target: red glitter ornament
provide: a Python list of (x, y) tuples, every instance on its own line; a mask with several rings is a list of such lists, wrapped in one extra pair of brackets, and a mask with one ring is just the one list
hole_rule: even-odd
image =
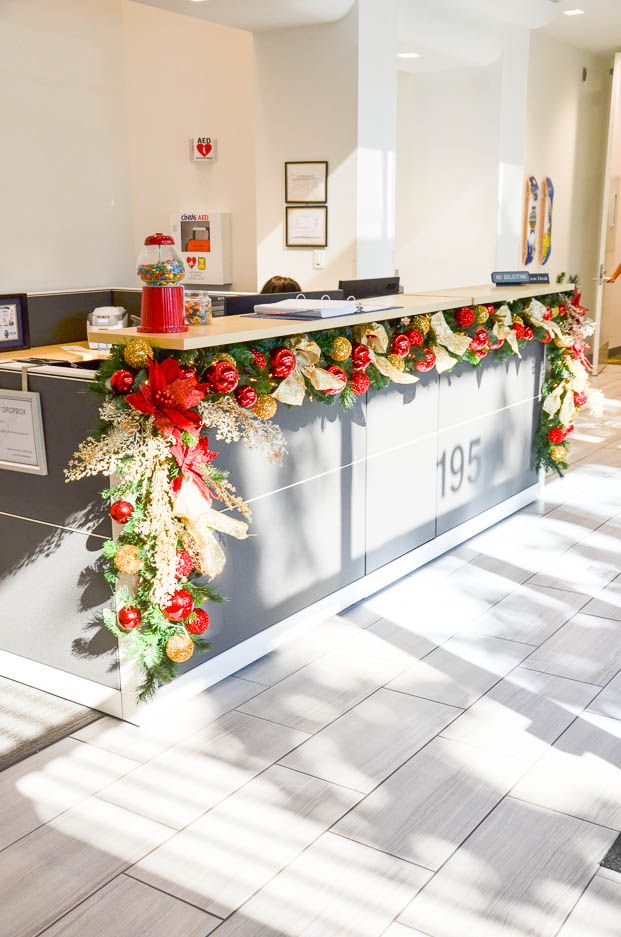
[(489, 349), (492, 350), (496, 350), (500, 348), (504, 344), (505, 340), (504, 338), (500, 338), (495, 341), (490, 341), (489, 344)]
[(421, 331), (417, 329), (411, 329), (405, 332), (411, 347), (422, 347), (424, 343), (424, 337)]
[(140, 625), (141, 619), (140, 611), (135, 607), (129, 606), (120, 609), (117, 614), (118, 626), (127, 631), (132, 630)]
[(406, 358), (410, 352), (411, 344), (406, 334), (395, 334), (391, 340), (390, 349), (391, 353), (395, 354), (399, 357)]
[(355, 370), (351, 373), (350, 384), (353, 393), (357, 395), (361, 395), (367, 392), (370, 387), (370, 380), (367, 374), (362, 370)]
[(353, 346), (351, 357), (354, 368), (358, 370), (363, 370), (367, 368), (371, 362), (369, 350), (367, 346), (360, 343)]
[(236, 367), (230, 363), (222, 360), (216, 362), (210, 366), (206, 373), (206, 377), (211, 387), (216, 393), (225, 394), (234, 391), (239, 382), (239, 373)]
[(127, 394), (134, 384), (134, 378), (131, 372), (125, 369), (120, 369), (113, 373), (110, 378), (110, 384), (111, 388), (115, 393), (122, 394)]
[(548, 321), (552, 319), (552, 311), (550, 307), (547, 307), (544, 312), (542, 316), (543, 320)]
[(529, 341), (533, 340), (534, 336), (534, 332), (532, 328), (532, 327), (528, 325), (524, 327), (524, 336), (525, 340)]
[(196, 609), (192, 617), (185, 625), (186, 629), (189, 633), (198, 635), (203, 633), (209, 628), (209, 614), (200, 608)]
[(549, 431), (548, 436), (549, 442), (555, 445), (561, 444), (565, 439), (567, 435), (566, 431), (560, 428), (554, 428)]
[(126, 524), (131, 517), (134, 511), (134, 506), (130, 503), (124, 500), (120, 500), (112, 503), (110, 508), (109, 513), (113, 520), (120, 524)]
[(486, 357), (488, 353), (489, 349), (486, 347), (482, 347), (484, 348), (480, 348), (474, 349), (474, 353), (478, 359), (482, 359)]
[(295, 370), (296, 364), (296, 359), (294, 353), (289, 349), (284, 347), (280, 347), (273, 350), (271, 354), (271, 371), (274, 376), (280, 378), (286, 378)]
[(512, 328), (518, 340), (524, 340), (525, 336), (525, 331), (524, 326), (520, 323), (516, 322), (512, 324)]
[(324, 391), (325, 395), (333, 396), (341, 393), (347, 382), (347, 375), (345, 371), (337, 365), (331, 365), (325, 369), (337, 378), (341, 378), (343, 382), (343, 386), (333, 390), (329, 389)]
[(436, 357), (432, 349), (428, 348), (423, 348), (423, 358), (415, 362), (414, 366), (417, 371), (422, 372), (426, 372), (432, 369), (435, 365)]
[(267, 365), (267, 361), (266, 357), (263, 352), (258, 349), (254, 348), (249, 348), (252, 355), (254, 366), (260, 370), (265, 369)]
[(197, 379), (197, 374), (195, 369), (189, 365), (179, 364), (179, 377), (182, 379)]
[(475, 313), (470, 307), (463, 307), (455, 312), (454, 315), (455, 321), (459, 328), (466, 329), (473, 325), (475, 318)]
[(552, 340), (552, 335), (547, 333), (544, 337), (540, 339), (541, 343), (546, 344), (550, 343)]
[(478, 328), (475, 332), (469, 347), (475, 352), (484, 348), (488, 345), (488, 334), (484, 328)]
[(176, 575), (178, 579), (186, 578), (193, 572), (195, 564), (192, 557), (186, 550), (182, 549), (177, 551), (176, 556)]
[(588, 399), (588, 395), (583, 392), (574, 392), (573, 397), (575, 407), (582, 407), (587, 403)]
[(188, 590), (184, 589), (179, 589), (172, 593), (168, 602), (162, 608), (163, 613), (169, 621), (178, 622), (188, 617), (194, 610), (194, 602), (192, 596)]
[(243, 408), (251, 408), (256, 404), (258, 397), (257, 393), (254, 388), (248, 385), (244, 385), (236, 390), (235, 395), (238, 404)]

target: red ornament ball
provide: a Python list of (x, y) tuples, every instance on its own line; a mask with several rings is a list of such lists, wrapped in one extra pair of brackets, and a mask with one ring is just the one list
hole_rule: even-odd
[(351, 389), (355, 395), (362, 395), (368, 391), (370, 387), (370, 380), (367, 374), (362, 370), (354, 370), (351, 375), (350, 382)]
[(483, 328), (478, 328), (475, 332), (469, 347), (475, 352), (481, 350), (487, 346), (489, 341), (487, 331)]
[(195, 369), (189, 365), (185, 365), (181, 364), (179, 367), (179, 379), (197, 379), (197, 373)]
[(516, 322), (512, 324), (512, 328), (518, 340), (525, 340), (525, 327), (520, 323)]
[(395, 334), (391, 340), (390, 349), (391, 353), (395, 354), (399, 357), (406, 358), (410, 352), (411, 344), (406, 334)]
[(131, 372), (125, 369), (120, 369), (113, 373), (110, 378), (110, 384), (111, 388), (115, 393), (122, 394), (127, 394), (134, 384), (134, 378)]
[(480, 348), (474, 349), (474, 354), (475, 354), (477, 358), (482, 359), (486, 357), (488, 353), (489, 349), (486, 347), (482, 347), (484, 348)]
[(209, 628), (209, 614), (200, 608), (196, 609), (192, 617), (185, 625), (186, 629), (189, 633), (198, 635), (203, 633)]
[(260, 370), (265, 369), (267, 365), (267, 361), (266, 357), (263, 352), (258, 349), (254, 348), (249, 348), (252, 355), (254, 366)]
[(560, 428), (554, 428), (549, 431), (548, 435), (548, 439), (551, 444), (557, 445), (561, 444), (565, 439), (567, 435), (567, 432)]
[(140, 625), (141, 619), (140, 611), (136, 607), (128, 606), (120, 609), (117, 614), (117, 620), (119, 625), (122, 629), (127, 631), (132, 630)]
[(367, 346), (361, 343), (353, 345), (351, 357), (354, 368), (358, 370), (363, 370), (367, 368), (371, 362), (369, 350)]
[(475, 313), (470, 307), (463, 307), (454, 313), (454, 317), (457, 324), (461, 329), (467, 329), (475, 322)]
[(182, 549), (177, 551), (176, 556), (176, 575), (178, 579), (186, 578), (191, 574), (194, 569), (195, 565), (193, 558), (186, 550)]
[(245, 408), (251, 408), (256, 404), (258, 397), (257, 393), (254, 388), (248, 385), (243, 386), (238, 388), (235, 393), (236, 400), (240, 407)]
[(587, 403), (588, 399), (588, 395), (583, 392), (574, 392), (573, 398), (575, 407), (582, 407)]
[(550, 307), (547, 307), (544, 312), (542, 316), (543, 320), (548, 321), (552, 319), (552, 311)]
[(486, 308), (488, 313), (490, 317), (494, 316), (495, 312), (495, 308), (494, 304), (489, 304), (484, 308)]
[(422, 347), (424, 342), (424, 337), (422, 333), (417, 329), (411, 329), (405, 332), (411, 347)]
[(295, 370), (296, 364), (296, 359), (294, 353), (289, 349), (284, 347), (280, 347), (273, 350), (271, 354), (271, 371), (274, 376), (280, 378), (286, 378)]
[(422, 372), (426, 372), (432, 369), (435, 365), (436, 357), (432, 349), (428, 348), (423, 348), (423, 359), (416, 361), (414, 366), (417, 371)]
[(559, 305), (559, 314), (562, 318), (563, 317), (567, 314), (567, 308), (564, 304), (560, 304), (562, 305)]
[(534, 336), (534, 332), (532, 328), (532, 327), (528, 325), (524, 327), (524, 336), (525, 340), (529, 341), (533, 340)]
[(179, 589), (172, 593), (168, 602), (162, 608), (164, 615), (169, 621), (178, 622), (188, 617), (194, 609), (194, 602), (192, 597), (188, 590), (184, 589)]
[(505, 340), (504, 338), (500, 338), (495, 341), (490, 341), (489, 344), (489, 349), (492, 350), (496, 350), (500, 348), (504, 344)]
[(124, 500), (120, 500), (112, 503), (110, 508), (109, 513), (113, 520), (120, 524), (126, 524), (131, 517), (134, 511), (134, 506), (130, 503)]
[(546, 332), (545, 336), (540, 339), (541, 343), (546, 344), (550, 343), (552, 340), (552, 335)]
[(343, 386), (337, 389), (329, 389), (324, 391), (325, 395), (334, 396), (341, 393), (347, 382), (347, 375), (345, 371), (337, 365), (331, 365), (325, 370), (338, 378), (341, 378), (343, 382)]
[(206, 376), (211, 386), (216, 393), (225, 394), (234, 391), (239, 382), (239, 373), (236, 367), (229, 362), (221, 360), (216, 362), (210, 366), (206, 373)]

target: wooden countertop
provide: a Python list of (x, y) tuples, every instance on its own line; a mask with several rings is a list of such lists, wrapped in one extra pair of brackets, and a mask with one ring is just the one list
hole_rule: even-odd
[[(109, 352), (103, 350), (89, 349), (86, 341), (77, 341), (60, 345), (42, 346), (4, 352), (0, 353), (0, 362), (7, 362), (11, 361), (18, 362), (33, 358), (40, 358), (62, 362), (72, 362), (91, 361), (96, 362), (107, 357)], [(81, 352), (71, 351), (72, 348), (81, 348)]]
[(92, 340), (122, 343), (140, 336), (156, 347), (179, 351), (280, 337), (360, 324), (377, 320), (385, 320), (450, 309), (462, 306), (515, 300), (569, 291), (571, 286), (533, 284), (515, 287), (496, 287), (487, 285), (434, 291), (423, 293), (398, 294), (369, 300), (369, 304), (380, 306), (390, 305), (396, 308), (318, 320), (291, 320), (279, 319), (273, 322), (266, 319), (242, 315), (214, 318), (211, 324), (203, 326), (191, 326), (186, 333), (159, 334), (138, 332), (137, 328), (115, 329), (91, 333)]

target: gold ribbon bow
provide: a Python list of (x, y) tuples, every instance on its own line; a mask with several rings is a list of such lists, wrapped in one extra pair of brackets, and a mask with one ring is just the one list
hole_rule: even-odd
[[(459, 333), (453, 333), (445, 319), (443, 312), (437, 312), (431, 316), (431, 326), (435, 335), (437, 345), (440, 345), (459, 357), (463, 355), (470, 345), (471, 339), (469, 336)], [(443, 370), (447, 370), (457, 362), (456, 359), (451, 359), (453, 363), (449, 365), (445, 355), (440, 355), (444, 364)], [(438, 358), (437, 351), (436, 352), (436, 358)]]
[(508, 306), (505, 304), (498, 308), (494, 314), (495, 324), (492, 330), (494, 335), (500, 340), (502, 339), (506, 340), (511, 348), (518, 357), (522, 357), (519, 350), (518, 340), (515, 332), (512, 328), (512, 319), (511, 312)]
[(296, 358), (296, 368), (289, 376), (284, 379), (272, 394), (275, 399), (285, 404), (297, 406), (301, 405), (305, 399), (306, 391), (305, 378), (309, 380), (315, 390), (320, 391), (334, 390), (339, 391), (343, 389), (344, 385), (342, 380), (324, 369), (317, 366), (321, 356), (321, 351), (318, 345), (306, 336), (296, 336), (288, 343)]
[(529, 308), (524, 311), (524, 313), (532, 325), (542, 328), (550, 335), (561, 338), (562, 334), (560, 328), (553, 319), (547, 320), (542, 317), (546, 311), (546, 307), (536, 299), (532, 299)]
[(585, 391), (589, 386), (589, 379), (587, 371), (579, 361), (568, 354), (564, 354), (564, 361), (572, 376), (560, 382), (545, 399), (542, 405), (543, 409), (550, 417), (558, 413), (559, 419), (564, 426), (572, 422), (575, 410), (574, 393)]
[(213, 533), (214, 530), (230, 535), (238, 539), (245, 539), (247, 535), (247, 524), (223, 512), (214, 510), (195, 484), (184, 478), (174, 504), (174, 515), (181, 519), (195, 541), (200, 551), (200, 571), (212, 579), (221, 573), (227, 560), (225, 554)]
[(400, 371), (392, 365), (385, 355), (388, 349), (388, 338), (385, 328), (377, 323), (369, 323), (353, 327), (354, 339), (359, 343), (367, 346), (371, 362), (381, 374), (393, 382), (399, 384), (412, 384), (419, 381), (417, 377), (404, 371)]

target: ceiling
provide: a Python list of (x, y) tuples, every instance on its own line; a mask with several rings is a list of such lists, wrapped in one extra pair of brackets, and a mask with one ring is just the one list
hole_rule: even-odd
[[(438, 56), (465, 62), (486, 60), (498, 53), (501, 36), (513, 27), (544, 30), (547, 34), (581, 48), (596, 52), (608, 52), (621, 46), (621, 0), (399, 0), (400, 21), (399, 38), (401, 49), (423, 48)], [(136, 0), (138, 2), (230, 26), (259, 31), (337, 21), (349, 12), (356, 0), (199, 0)], [(585, 11), (585, 15), (572, 17), (564, 16), (562, 11), (578, 7)]]

